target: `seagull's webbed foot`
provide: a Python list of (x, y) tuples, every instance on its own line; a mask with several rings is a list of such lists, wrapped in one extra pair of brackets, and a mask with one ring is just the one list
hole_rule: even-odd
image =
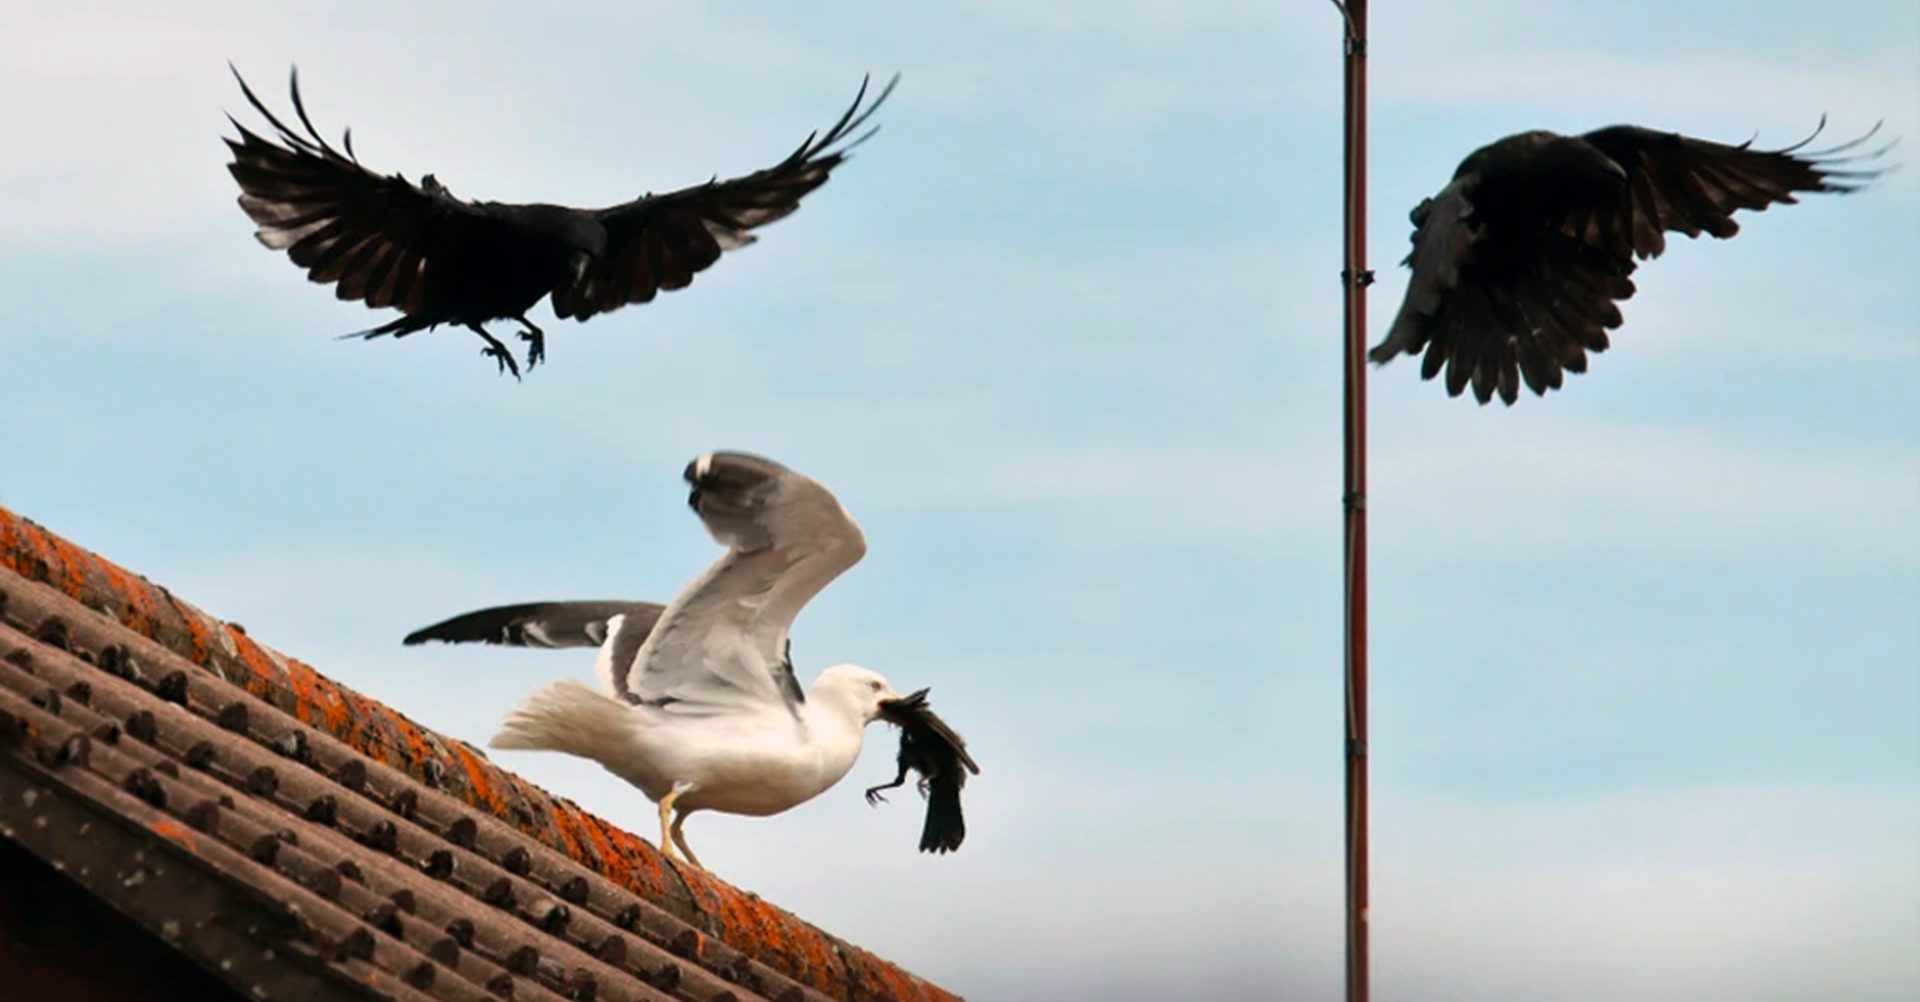
[(527, 328), (517, 335), (528, 344), (527, 367), (529, 371), (545, 360), (544, 331), (521, 314), (515, 318)]
[(483, 356), (494, 358), (499, 372), (504, 373), (510, 372), (518, 382), (521, 378), (521, 372), (516, 360), (503, 343), (486, 331), (476, 322), (465, 325), (484, 340), (488, 346), (483, 352)]

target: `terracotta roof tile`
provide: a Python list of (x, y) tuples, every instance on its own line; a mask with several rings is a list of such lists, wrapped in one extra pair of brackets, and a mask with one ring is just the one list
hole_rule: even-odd
[(258, 997), (490, 1000), (900, 1000), (947, 1002), (957, 997), (700, 871), (673, 867), (649, 844), (491, 764), (484, 756), (330, 680), (133, 575), (0, 508), (0, 836), (18, 842), (237, 987)]

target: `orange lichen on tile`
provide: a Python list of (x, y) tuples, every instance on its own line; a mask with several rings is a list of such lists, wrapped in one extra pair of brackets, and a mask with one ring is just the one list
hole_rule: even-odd
[(545, 813), (550, 828), (561, 844), (555, 847), (576, 861), (585, 864), (590, 863), (590, 859), (580, 838), (573, 832), (575, 812), (567, 806), (549, 800)]
[(613, 854), (624, 861), (625, 878), (616, 882), (655, 901), (664, 897), (668, 883), (665, 857), (651, 845), (632, 834), (590, 814), (582, 814), (586, 824), (612, 847)]
[(774, 955), (787, 961), (781, 967), (791, 976), (829, 993), (846, 984), (848, 969), (831, 940), (814, 928), (700, 871), (688, 869), (683, 875), (701, 910), (715, 922), (721, 940), (734, 947), (764, 959)]
[[(194, 664), (206, 665), (212, 651), (212, 634), (213, 626), (206, 616), (173, 598), (170, 592), (162, 588), (160, 594), (180, 617), (185, 626), (191, 648), (190, 652), (184, 652)], [(254, 694), (264, 696), (264, 692), (256, 690), (251, 683), (245, 687)], [(157, 641), (158, 631), (145, 634)]]
[(284, 678), (265, 652), (241, 631), (228, 624), (222, 624), (238, 659), (248, 670), (245, 680), (229, 680), (243, 683), (249, 692), (278, 705), (279, 701), (273, 698), (283, 690), (291, 690), (297, 705), (301, 691), (299, 685), (289, 678)]
[(158, 632), (158, 622), (151, 593), (148, 585), (123, 569), (109, 562), (97, 561), (98, 568), (105, 576), (110, 586), (123, 601), (123, 607), (117, 616), (123, 624), (141, 634), (150, 636)]
[(198, 845), (195, 835), (191, 830), (169, 818), (164, 817), (153, 821), (148, 827), (157, 834), (192, 852), (198, 852)]
[(488, 770), (472, 752), (462, 744), (454, 742), (450, 749), (455, 760), (467, 777), (470, 793), (469, 802), (478, 807), (484, 807), (497, 816), (504, 818), (508, 816), (505, 799), (494, 788), (489, 779)]
[[(297, 661), (289, 661), (286, 680), (295, 697), (294, 714), (303, 721), (322, 728), (337, 737), (344, 737), (350, 727), (349, 710), (339, 696), (337, 686), (309, 666)], [(243, 636), (238, 638), (243, 644), (243, 648), (255, 646), (251, 640)]]
[(418, 775), (424, 767), (425, 762), (435, 757), (434, 750), (427, 740), (424, 731), (405, 718), (396, 715), (394, 723), (410, 761), (400, 767), (407, 772)]
[(918, 999), (922, 1002), (962, 1002), (959, 996), (913, 976), (876, 956), (858, 948), (849, 948), (860, 963), (855, 965), (860, 975), (851, 982), (869, 997), (895, 999)]
[(27, 576), (25, 569), (18, 566), (16, 555), (20, 550), (20, 533), (14, 515), (0, 507), (0, 566), (4, 566), (23, 576)]
[(76, 600), (82, 599), (86, 594), (85, 568), (91, 563), (91, 554), (53, 534), (41, 530), (36, 533), (37, 548), (43, 547), (46, 552), (52, 554), (49, 564), (50, 570), (57, 566), (59, 573), (58, 579), (48, 581)]
[(627, 884), (633, 879), (632, 869), (624, 853), (617, 850), (605, 834), (597, 819), (586, 815), (582, 820), (581, 828), (588, 841), (592, 843), (600, 863), (598, 870), (616, 884)]
[(360, 752), (389, 765), (399, 765), (398, 743), (391, 736), (399, 715), (381, 703), (345, 687), (338, 687), (336, 693), (343, 703), (349, 720), (353, 722), (349, 740)]

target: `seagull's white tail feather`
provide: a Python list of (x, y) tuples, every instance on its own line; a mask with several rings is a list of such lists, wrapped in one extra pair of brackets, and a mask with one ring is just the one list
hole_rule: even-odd
[(509, 713), (489, 743), (490, 747), (500, 749), (559, 751), (601, 761), (618, 756), (631, 745), (634, 720), (630, 707), (575, 679), (560, 679), (533, 692)]

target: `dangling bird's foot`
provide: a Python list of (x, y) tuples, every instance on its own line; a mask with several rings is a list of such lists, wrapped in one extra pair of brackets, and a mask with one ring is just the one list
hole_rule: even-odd
[(544, 336), (540, 331), (521, 331), (519, 337), (529, 343), (527, 354), (527, 367), (528, 371), (545, 361)]
[(881, 793), (882, 790), (890, 788), (890, 785), (883, 785), (866, 789), (864, 795), (866, 800), (870, 806), (877, 806), (878, 804), (887, 802), (887, 798)]
[(545, 361), (544, 331), (523, 316), (515, 318), (526, 328), (517, 335), (524, 341), (528, 342), (527, 367), (529, 372), (536, 366)]

